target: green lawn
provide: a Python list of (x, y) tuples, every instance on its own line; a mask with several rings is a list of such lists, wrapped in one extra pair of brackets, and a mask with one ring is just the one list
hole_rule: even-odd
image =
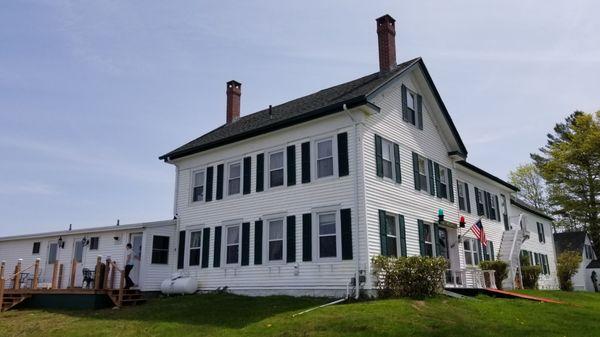
[(175, 336), (179, 337), (188, 336), (404, 336), (408, 335), (453, 336), (600, 336), (600, 294), (528, 291), (525, 293), (558, 299), (567, 303), (562, 305), (521, 300), (496, 299), (485, 297), (469, 300), (460, 300), (442, 297), (422, 301), (408, 300), (380, 300), (330, 306), (293, 318), (293, 314), (326, 302), (322, 299), (279, 297), (255, 298), (217, 294), (155, 299), (142, 306), (117, 310), (51, 312), (39, 310), (20, 310), (0, 314), (0, 336)]

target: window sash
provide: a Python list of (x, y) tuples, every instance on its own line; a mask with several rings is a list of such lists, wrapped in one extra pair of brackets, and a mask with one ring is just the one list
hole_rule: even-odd
[(386, 217), (386, 227), (387, 231), (386, 235), (386, 239), (388, 251), (388, 256), (392, 256), (397, 257), (398, 255), (398, 232), (396, 216), (387, 214)]
[(319, 258), (337, 258), (337, 216), (335, 212), (329, 212), (327, 213), (319, 213), (317, 217), (318, 219), (318, 234), (319, 254)]
[(383, 173), (384, 177), (391, 178), (389, 179), (394, 179), (394, 175), (393, 162), (394, 156), (393, 143), (390, 142), (382, 138), (382, 159)]
[(226, 251), (226, 264), (238, 264), (240, 257), (239, 251), (240, 241), (240, 235), (241, 233), (239, 224), (234, 226), (227, 227), (226, 243), (225, 247)]
[(169, 247), (169, 243), (170, 239), (168, 236), (162, 236), (155, 235), (153, 238), (152, 251), (151, 264), (168, 264)]
[[(273, 152), (269, 154), (269, 186), (274, 187), (283, 186), (284, 182), (284, 150)], [(280, 160), (280, 164), (276, 162)]]
[(321, 178), (331, 176), (334, 174), (334, 164), (333, 139), (324, 139), (316, 142), (316, 152), (317, 178)]
[(284, 258), (284, 232), (285, 228), (283, 219), (277, 219), (268, 221), (268, 255), (269, 261), (282, 261)]
[(467, 211), (466, 200), (465, 191), (465, 187), (464, 183), (459, 181), (457, 185), (457, 194), (458, 198), (459, 208), (462, 211)]
[(200, 171), (202, 172), (195, 172), (194, 174), (193, 189), (193, 200), (194, 202), (198, 201), (202, 201), (204, 197), (204, 186), (205, 176), (204, 171)]
[(58, 244), (56, 243), (50, 243), (49, 246), (48, 260), (48, 264), (54, 264), (57, 260)]
[(195, 231), (190, 233), (190, 237), (189, 260), (189, 266), (196, 266), (200, 265), (200, 261), (201, 247), (202, 242), (201, 238), (202, 236), (202, 231)]
[(90, 240), (90, 250), (98, 250), (99, 248), (99, 237), (91, 237)]
[(238, 163), (233, 163), (229, 165), (228, 188), (228, 195), (232, 195), (239, 194), (241, 189), (241, 163), (237, 162)]

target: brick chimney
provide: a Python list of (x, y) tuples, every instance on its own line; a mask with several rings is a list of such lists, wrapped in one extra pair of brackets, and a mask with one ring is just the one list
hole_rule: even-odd
[(384, 73), (393, 69), (396, 67), (395, 27), (395, 20), (391, 16), (387, 14), (375, 20), (377, 23), (378, 44), (379, 50), (379, 58), (380, 72)]
[(227, 87), (226, 91), (227, 99), (226, 116), (226, 120), (227, 124), (231, 123), (240, 118), (240, 105), (241, 87), (241, 83), (233, 80), (227, 82)]

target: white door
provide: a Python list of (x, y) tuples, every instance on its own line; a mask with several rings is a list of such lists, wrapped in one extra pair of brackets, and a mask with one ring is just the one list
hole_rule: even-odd
[(136, 286), (139, 286), (140, 267), (142, 246), (142, 242), (143, 234), (141, 233), (134, 233), (130, 235), (130, 243), (132, 244), (132, 248), (134, 252), (134, 256), (138, 258), (134, 258), (134, 267), (131, 272), (130, 277)]

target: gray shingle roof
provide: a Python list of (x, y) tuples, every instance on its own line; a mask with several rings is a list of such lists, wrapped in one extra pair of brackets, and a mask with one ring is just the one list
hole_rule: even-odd
[(272, 131), (340, 111), (344, 103), (349, 108), (367, 103), (366, 96), (374, 90), (422, 59), (416, 58), (400, 64), (392, 71), (384, 73), (377, 72), (345, 83), (321, 90), (312, 94), (272, 107), (271, 113), (266, 109), (242, 117), (230, 124), (225, 124), (160, 157), (163, 160), (179, 158), (261, 134), (267, 132)]
[(511, 201), (510, 199), (511, 204), (519, 207), (530, 212), (539, 216), (547, 219), (551, 221), (554, 221), (554, 219), (543, 211), (518, 198), (514, 197), (511, 197)]
[(568, 232), (558, 233), (554, 234), (554, 238), (556, 251), (557, 255), (565, 251), (573, 251), (582, 252), (583, 248), (585, 242), (586, 232), (582, 231), (575, 232)]

